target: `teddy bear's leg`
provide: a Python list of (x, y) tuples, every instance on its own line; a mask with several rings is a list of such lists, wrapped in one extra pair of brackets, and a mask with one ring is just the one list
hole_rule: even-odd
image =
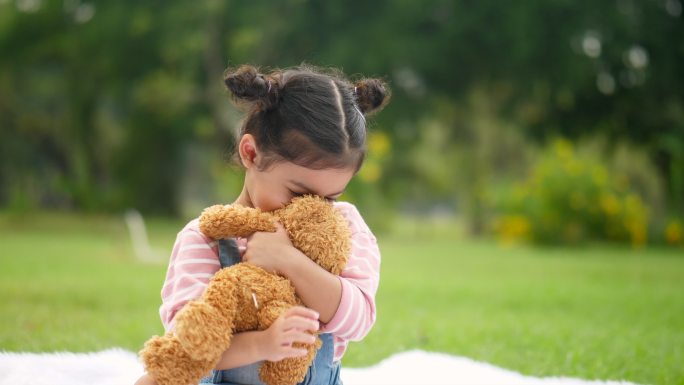
[(178, 312), (174, 319), (175, 324), (173, 331), (180, 344), (193, 359), (202, 360), (213, 360), (220, 355), (229, 347), (232, 336), (240, 292), (237, 274), (240, 274), (234, 268), (219, 270), (211, 280), (200, 298), (189, 302)]
[(272, 215), (255, 208), (250, 208), (235, 204), (229, 206), (215, 205), (205, 209), (200, 217), (200, 229), (202, 233), (211, 238), (215, 239), (219, 239), (235, 237), (243, 237), (258, 231), (275, 231), (276, 229)]
[(147, 373), (151, 375), (159, 385), (178, 385), (197, 384), (201, 378), (210, 372), (215, 366), (217, 362), (198, 360), (193, 360), (183, 349), (170, 332), (161, 337), (156, 336), (147, 341), (139, 354)]
[[(302, 381), (305, 377), (308, 370), (314, 359), (316, 352), (321, 347), (321, 341), (317, 337), (315, 343), (311, 344), (306, 344), (296, 343), (292, 346), (299, 348), (303, 348), (307, 350), (307, 354), (301, 357), (289, 358), (275, 362), (265, 361), (260, 369), (260, 377), (263, 382), (268, 385), (294, 385)], [(260, 309), (259, 314), (260, 329), (264, 329), (271, 325), (280, 315), (293, 306), (292, 304), (274, 301), (265, 305)]]

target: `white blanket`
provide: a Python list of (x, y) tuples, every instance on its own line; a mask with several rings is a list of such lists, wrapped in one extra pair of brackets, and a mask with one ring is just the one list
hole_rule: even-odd
[[(363, 368), (342, 368), (341, 376), (345, 385), (378, 384), (406, 385), (421, 384), (451, 385), (456, 384), (559, 385), (635, 385), (625, 381), (593, 381), (561, 377), (553, 377), (541, 378), (525, 376), (519, 373), (469, 359), (440, 353), (434, 353), (415, 350), (396, 354), (371, 367)], [(134, 353), (121, 349), (111, 349), (94, 353), (0, 353), (0, 385), (132, 385), (143, 372), (142, 367)]]

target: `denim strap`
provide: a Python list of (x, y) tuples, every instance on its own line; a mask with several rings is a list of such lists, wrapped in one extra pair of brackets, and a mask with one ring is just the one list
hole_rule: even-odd
[(229, 239), (221, 239), (218, 241), (219, 251), (219, 258), (221, 265), (221, 269), (241, 262), (241, 256), (235, 240), (231, 238)]

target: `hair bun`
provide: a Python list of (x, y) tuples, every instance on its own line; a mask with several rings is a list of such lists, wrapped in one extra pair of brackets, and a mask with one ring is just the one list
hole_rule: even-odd
[(247, 65), (243, 65), (236, 70), (228, 70), (225, 75), (224, 82), (235, 98), (253, 102), (260, 102), (266, 107), (270, 106), (275, 100), (275, 91), (276, 87), (275, 80), (267, 77), (259, 73), (255, 67)]
[(355, 85), (355, 90), (358, 106), (361, 111), (364, 115), (374, 113), (382, 109), (388, 103), (390, 94), (389, 89), (385, 83), (378, 79), (364, 79), (359, 81)]

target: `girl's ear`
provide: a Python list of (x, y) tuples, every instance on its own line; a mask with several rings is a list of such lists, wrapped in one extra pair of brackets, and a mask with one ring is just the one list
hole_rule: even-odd
[(250, 134), (244, 134), (241, 138), (238, 147), (239, 156), (242, 163), (245, 168), (251, 168), (257, 164), (258, 150), (256, 144), (255, 138)]

